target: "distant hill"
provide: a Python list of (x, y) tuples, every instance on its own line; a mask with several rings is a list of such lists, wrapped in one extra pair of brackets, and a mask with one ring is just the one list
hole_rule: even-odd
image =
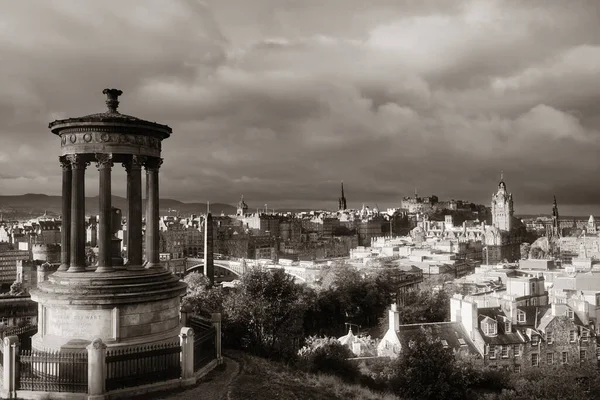
[[(44, 214), (46, 211), (50, 215), (60, 215), (62, 212), (62, 207), (61, 196), (50, 196), (43, 194), (24, 194), (26, 195), (8, 196), (0, 196), (0, 212), (9, 215), (18, 217), (27, 216), (33, 217)], [(160, 206), (161, 214), (174, 213), (178, 213), (183, 216), (189, 214), (198, 214), (205, 213), (207, 208), (206, 203), (187, 203), (172, 199), (160, 199)], [(227, 204), (217, 203), (210, 203), (210, 210), (213, 215), (220, 215), (222, 211), (225, 215), (235, 214), (237, 208)], [(98, 196), (86, 197), (86, 215), (93, 214), (98, 214), (98, 209), (99, 201)], [(124, 214), (127, 214), (127, 199), (119, 196), (112, 196), (112, 205), (122, 210)]]

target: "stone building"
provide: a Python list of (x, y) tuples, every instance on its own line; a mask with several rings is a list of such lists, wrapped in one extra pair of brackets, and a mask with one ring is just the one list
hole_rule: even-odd
[(26, 261), (30, 259), (30, 252), (27, 250), (6, 250), (4, 251), (0, 251), (0, 285), (10, 285), (16, 280), (17, 276), (17, 266), (18, 262), (22, 261)]
[(388, 329), (383, 337), (377, 346), (377, 355), (380, 357), (387, 357), (396, 358), (409, 343), (418, 335), (424, 335), (428, 330), (434, 340), (438, 340), (443, 344), (444, 348), (448, 348), (453, 350), (455, 354), (472, 355), (479, 355), (478, 350), (462, 324), (455, 321), (399, 325), (399, 313), (396, 304), (392, 304), (389, 312), (388, 323)]
[(18, 296), (0, 297), (0, 329), (8, 327), (13, 327), (30, 324), (33, 325), (37, 324), (37, 318), (38, 306), (36, 302), (32, 301), (28, 295)]
[(466, 300), (460, 295), (455, 295), (451, 300), (451, 321), (461, 323), (483, 358), (484, 365), (494, 368), (505, 368), (518, 372), (525, 368), (536, 367), (543, 365), (578, 364), (589, 362), (596, 362), (596, 336), (594, 330), (586, 320), (582, 320), (576, 311), (566, 304), (554, 304), (542, 306), (521, 306), (511, 303), (503, 307), (478, 308), (476, 304)]

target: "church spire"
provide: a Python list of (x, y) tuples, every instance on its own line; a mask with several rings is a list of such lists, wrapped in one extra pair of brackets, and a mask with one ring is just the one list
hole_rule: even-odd
[(347, 204), (344, 192), (343, 179), (341, 182), (341, 196), (338, 200), (338, 209), (339, 211), (343, 211), (346, 210), (347, 206)]

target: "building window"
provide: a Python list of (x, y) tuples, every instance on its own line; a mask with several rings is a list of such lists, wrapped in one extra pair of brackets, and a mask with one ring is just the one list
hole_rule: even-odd
[(547, 330), (546, 335), (547, 344), (552, 344), (553, 342), (553, 333), (552, 331), (548, 331)]
[(567, 312), (567, 317), (571, 319), (574, 319), (574, 313), (572, 309), (568, 309)]
[(513, 349), (514, 355), (515, 357), (519, 357), (520, 355), (520, 345), (516, 344), (518, 345), (513, 345)]
[(576, 340), (576, 331), (574, 330), (570, 330), (569, 333), (569, 342), (574, 343)]
[(505, 333), (510, 333), (511, 331), (511, 325), (509, 321), (506, 321), (505, 324)]
[(587, 357), (586, 350), (580, 350), (580, 362), (584, 362), (585, 361)]
[(554, 353), (547, 353), (547, 364), (549, 365), (553, 365), (554, 361)]
[(581, 332), (581, 339), (583, 342), (587, 342), (589, 338), (589, 331), (588, 331), (584, 329)]
[(514, 372), (516, 373), (520, 373), (521, 371), (521, 366), (519, 365), (515, 365), (514, 368)]
[(539, 354), (536, 353), (532, 353), (531, 356), (531, 364), (533, 367), (537, 367), (539, 364)]
[(496, 357), (496, 347), (494, 345), (490, 345), (489, 348), (489, 358), (491, 359), (495, 359)]
[(519, 310), (518, 312), (517, 319), (518, 322), (526, 322), (525, 313)]
[(539, 336), (537, 335), (532, 335), (531, 340), (531, 345), (533, 346), (537, 346), (539, 343)]
[(502, 358), (508, 358), (509, 356), (509, 346), (505, 345), (501, 347), (501, 354)]
[(562, 352), (561, 361), (562, 364), (567, 364), (568, 362), (568, 352)]
[(484, 330), (483, 328), (484, 333), (486, 336), (495, 335), (497, 334), (497, 326), (495, 322), (484, 322), (483, 325)]

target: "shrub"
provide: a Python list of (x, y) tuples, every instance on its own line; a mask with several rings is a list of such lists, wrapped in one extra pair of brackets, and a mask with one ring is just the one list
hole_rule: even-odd
[(348, 382), (356, 382), (360, 375), (358, 366), (348, 359), (354, 356), (352, 352), (335, 338), (323, 338), (309, 337), (304, 347), (300, 349), (298, 353), (299, 359), (298, 363), (300, 368), (312, 373), (325, 373), (337, 376)]

